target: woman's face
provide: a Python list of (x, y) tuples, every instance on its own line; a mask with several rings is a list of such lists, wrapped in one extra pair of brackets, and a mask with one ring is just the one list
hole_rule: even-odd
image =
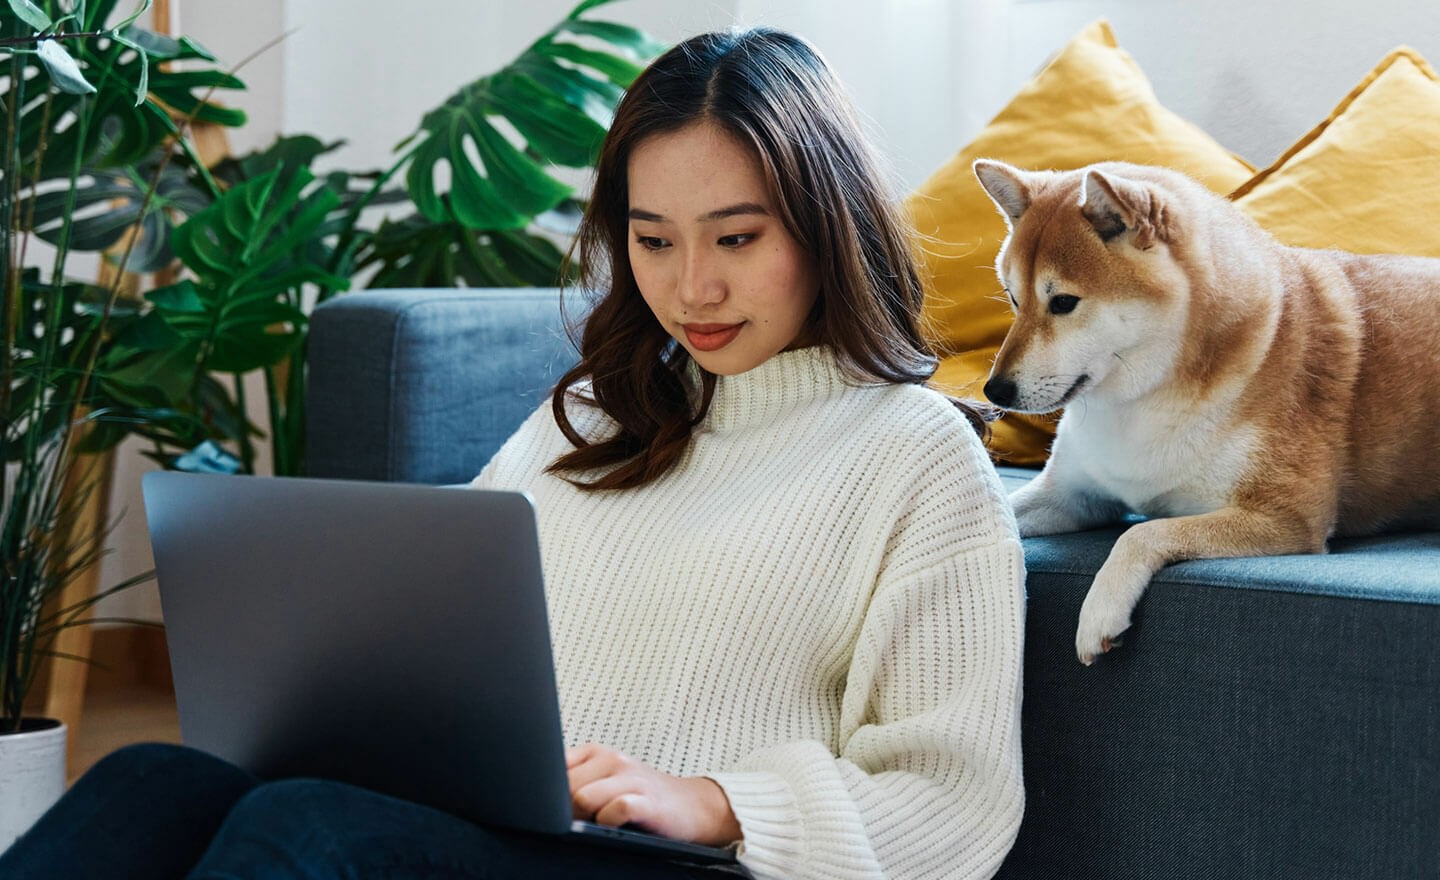
[(751, 149), (710, 122), (699, 122), (669, 133), (652, 136), (637, 144), (629, 159), (629, 258), (638, 288), (658, 321), (704, 369), (719, 375), (734, 375), (750, 370), (781, 351), (814, 342), (800, 338), (819, 293), (815, 264), (781, 223), (766, 186), (759, 159)]

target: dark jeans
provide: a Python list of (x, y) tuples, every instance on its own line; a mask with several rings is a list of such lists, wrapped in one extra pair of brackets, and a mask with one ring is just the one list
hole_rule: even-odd
[(266, 783), (215, 757), (179, 746), (143, 745), (117, 750), (84, 775), (36, 825), (0, 857), (0, 876), (8, 880), (46, 880), (202, 878), (209, 880), (379, 878), (426, 880), (481, 878), (716, 878), (726, 873), (539, 836), (480, 827), (432, 809), (335, 782), (312, 780), (289, 780)]

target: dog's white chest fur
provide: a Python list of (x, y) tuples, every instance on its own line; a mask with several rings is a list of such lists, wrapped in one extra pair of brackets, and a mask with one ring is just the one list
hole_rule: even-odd
[(1164, 406), (1107, 405), (1093, 400), (1078, 402), (1062, 419), (1050, 465), (1062, 481), (1091, 496), (1118, 501), (1129, 510), (1151, 517), (1191, 515), (1213, 511), (1230, 504), (1234, 488), (1252, 463), (1258, 440), (1254, 433), (1223, 422), (1221, 412), (1208, 413), (1180, 403)]

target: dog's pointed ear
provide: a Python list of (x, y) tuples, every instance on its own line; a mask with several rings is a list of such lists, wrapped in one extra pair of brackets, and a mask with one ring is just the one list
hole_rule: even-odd
[[(1134, 232), (1130, 242), (1141, 251), (1150, 248), (1157, 237), (1164, 238), (1164, 230), (1154, 221), (1163, 219), (1163, 206), (1159, 205), (1151, 192), (1141, 184), (1090, 168), (1083, 173), (1080, 197), (1080, 208), (1083, 215), (1103, 241), (1108, 242), (1129, 231)], [(1161, 216), (1156, 216), (1157, 209)]]
[(978, 159), (973, 162), (972, 168), (982, 187), (1000, 210), (1010, 225), (1019, 220), (1031, 203), (1031, 190), (1021, 170), (1000, 161), (987, 159)]

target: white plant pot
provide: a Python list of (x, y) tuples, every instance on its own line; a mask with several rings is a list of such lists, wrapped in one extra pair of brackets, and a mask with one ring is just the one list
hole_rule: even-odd
[(66, 781), (66, 751), (67, 729), (63, 723), (49, 719), (22, 719), (22, 729), (19, 733), (0, 734), (0, 852), (4, 851), (40, 817), (64, 793)]

